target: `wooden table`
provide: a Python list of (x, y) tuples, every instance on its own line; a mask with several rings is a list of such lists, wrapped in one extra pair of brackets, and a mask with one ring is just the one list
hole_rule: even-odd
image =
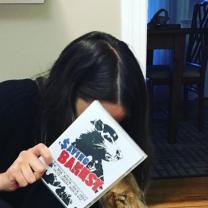
[(147, 36), (147, 49), (148, 51), (156, 49), (172, 49), (173, 51), (173, 69), (171, 81), (171, 92), (170, 113), (169, 130), (169, 134), (168, 139), (169, 143), (175, 143), (176, 141), (177, 127), (178, 120), (179, 104), (180, 98), (181, 84), (181, 80), (182, 70), (184, 65), (185, 51), (185, 44), (186, 34), (190, 32), (190, 29), (184, 28), (170, 29), (166, 29), (162, 28), (164, 29), (148, 29)]

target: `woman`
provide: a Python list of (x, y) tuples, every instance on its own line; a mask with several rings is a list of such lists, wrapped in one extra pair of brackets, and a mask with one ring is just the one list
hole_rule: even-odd
[[(0, 113), (0, 144), (2, 149), (0, 152), (1, 159), (0, 168), (0, 190), (8, 191), (0, 194), (3, 199), (15, 207), (57, 207), (62, 206), (52, 195), (39, 180), (43, 174), (51, 160), (50, 153), (45, 145), (49, 146), (74, 120), (94, 99), (99, 100), (111, 114), (123, 127), (145, 152), (149, 152), (147, 142), (148, 136), (147, 93), (144, 78), (139, 65), (133, 54), (125, 43), (108, 34), (100, 32), (91, 32), (80, 37), (69, 44), (62, 52), (50, 71), (48, 76), (44, 78), (39, 78), (35, 81), (27, 79), (25, 80), (13, 80), (4, 82), (0, 84), (0, 98), (1, 102)], [(148, 159), (134, 171), (134, 175), (142, 190), (144, 190), (146, 181), (148, 174)], [(45, 160), (45, 164), (39, 163), (38, 156), (42, 156)]]

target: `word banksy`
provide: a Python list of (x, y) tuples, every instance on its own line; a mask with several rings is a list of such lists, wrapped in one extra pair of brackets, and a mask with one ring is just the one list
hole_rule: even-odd
[(80, 151), (75, 147), (72, 145), (70, 143), (69, 139), (65, 139), (61, 145), (62, 152), (60, 154), (57, 160), (63, 165), (71, 172), (78, 177), (89, 187), (91, 187), (94, 192), (97, 192), (102, 186), (104, 182), (94, 173), (93, 173), (86, 167), (87, 165), (90, 161), (88, 157), (87, 157)]

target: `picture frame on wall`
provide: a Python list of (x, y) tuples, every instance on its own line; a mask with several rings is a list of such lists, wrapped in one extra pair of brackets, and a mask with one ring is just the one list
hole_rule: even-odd
[(8, 4), (6, 3), (11, 4), (9, 3), (13, 4), (24, 3), (24, 4), (31, 3), (44, 3), (45, 0), (0, 0), (0, 3), (3, 3)]

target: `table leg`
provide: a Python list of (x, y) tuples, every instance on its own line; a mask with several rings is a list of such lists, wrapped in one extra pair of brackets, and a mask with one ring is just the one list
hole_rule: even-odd
[(174, 64), (174, 68), (173, 66), (174, 73), (172, 73), (171, 88), (170, 114), (169, 131), (169, 135), (168, 142), (171, 143), (176, 143), (177, 129), (179, 115), (179, 111), (181, 94), (181, 88), (182, 84), (181, 82), (183, 66), (184, 66), (185, 48), (185, 36), (184, 34), (180, 34), (175, 38), (174, 47), (174, 58), (173, 62)]

